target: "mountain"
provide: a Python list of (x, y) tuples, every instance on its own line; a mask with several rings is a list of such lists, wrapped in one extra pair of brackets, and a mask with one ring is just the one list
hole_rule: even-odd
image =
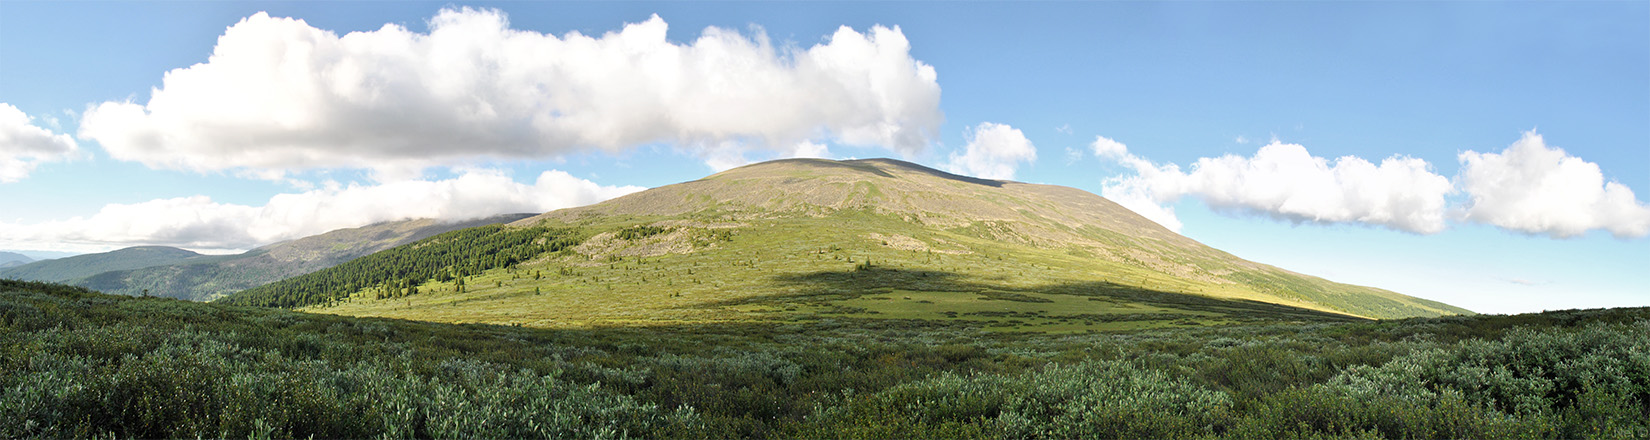
[(55, 251), (27, 250), (14, 250), (10, 252), (23, 255), (30, 258), (35, 261), (64, 258), (73, 256), (82, 255), (82, 253)]
[(106, 271), (66, 280), (68, 284), (86, 287), (103, 292), (134, 296), (145, 294), (201, 301), (214, 299), (231, 293), (333, 266), (358, 257), (449, 231), (518, 220), (532, 214), (509, 214), (457, 222), (449, 222), (431, 219), (417, 219), (381, 223), (357, 228), (342, 229), (304, 238), (269, 245), (238, 255), (180, 260), (173, 263)]
[(0, 251), (0, 269), (19, 266), (35, 261), (34, 259), (22, 254)]
[(1005, 330), (1077, 331), (1216, 324), (1257, 319), (1320, 320), (1471, 314), (1464, 309), (1379, 289), (1341, 284), (1245, 260), (1176, 234), (1100, 196), (1072, 188), (965, 177), (889, 159), (840, 161), (791, 159), (749, 165), (690, 182), (656, 188), (593, 205), (550, 212), (500, 227), (454, 232), (226, 298), (226, 303), (309, 308), (330, 313), (444, 321), (560, 326), (823, 319), (905, 319), (964, 323)]
[(11, 278), (32, 281), (62, 282), (110, 271), (128, 270), (154, 266), (165, 265), (211, 257), (183, 249), (161, 246), (138, 246), (103, 253), (79, 255), (71, 257), (34, 262), (0, 271), (0, 278)]

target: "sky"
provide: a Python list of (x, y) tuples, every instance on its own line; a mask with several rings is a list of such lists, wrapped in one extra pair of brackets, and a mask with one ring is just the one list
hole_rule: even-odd
[(340, 228), (411, 217), (464, 218), (579, 206), (764, 160), (792, 157), (897, 158), (971, 176), (1069, 186), (1101, 194), (1184, 235), (1244, 258), (1342, 282), (1374, 286), (1488, 313), (1650, 305), (1650, 2), (590, 2), (43, 2), (0, 1), (0, 251), (100, 252), (134, 245), (164, 245), (224, 254)]

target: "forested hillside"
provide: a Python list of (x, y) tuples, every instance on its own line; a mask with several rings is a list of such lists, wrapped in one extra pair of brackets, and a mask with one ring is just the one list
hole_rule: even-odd
[[(513, 269), (515, 265), (547, 253), (559, 252), (577, 244), (580, 238), (575, 229), (511, 228), (500, 225), (489, 225), (445, 233), (408, 245), (394, 248), (350, 261), (324, 271), (304, 275), (244, 291), (224, 300), (225, 304), (276, 307), (296, 307), (334, 303), (359, 290), (368, 289), (379, 299), (404, 297), (418, 293), (417, 288), (429, 281), (448, 282), (479, 274), (490, 269)], [(456, 287), (461, 290), (462, 280)]]
[(700, 325), (564, 330), (355, 318), (174, 300), (103, 295), (75, 287), (0, 280), (0, 438), (545, 438), (1474, 438), (1643, 438), (1650, 435), (1650, 309), (1581, 310), (1527, 315), (1425, 318), (1378, 322), (1305, 322), (1068, 335), (986, 333), (969, 323), (843, 318), (800, 323)]
[(209, 301), (228, 294), (333, 266), (371, 253), (445, 232), (477, 226), (510, 222), (530, 216), (526, 214), (507, 214), (460, 221), (429, 219), (400, 220), (338, 230), (261, 247), (241, 254), (207, 256), (176, 248), (138, 247), (43, 262), (13, 271), (0, 271), (0, 276), (45, 281), (56, 281), (90, 288), (101, 292), (134, 296), (148, 295), (202, 301)]

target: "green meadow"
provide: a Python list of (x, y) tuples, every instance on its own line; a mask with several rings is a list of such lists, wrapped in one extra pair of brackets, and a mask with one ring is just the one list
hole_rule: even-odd
[[(541, 228), (582, 243), (443, 281), (435, 277), (416, 283), (413, 295), (403, 286), (390, 296), (382, 286), (361, 287), (326, 298), (320, 304), (282, 303), (257, 305), (297, 306), (311, 312), (459, 323), (487, 323), (559, 328), (706, 323), (787, 323), (832, 318), (912, 319), (967, 324), (991, 331), (1079, 332), (1212, 325), (1271, 319), (1293, 320), (1357, 319), (1349, 314), (1314, 309), (1315, 304), (1297, 300), (1293, 305), (1257, 293), (1243, 285), (1208, 283), (1169, 277), (1145, 268), (1078, 255), (1068, 249), (1005, 245), (961, 230), (936, 232), (884, 214), (851, 213), (844, 215), (763, 220), (627, 218), (575, 224), (547, 224)], [(241, 294), (249, 297), (284, 287), (279, 284)], [(352, 269), (347, 265), (314, 275), (319, 277)], [(376, 256), (368, 256), (359, 265), (370, 265)]]

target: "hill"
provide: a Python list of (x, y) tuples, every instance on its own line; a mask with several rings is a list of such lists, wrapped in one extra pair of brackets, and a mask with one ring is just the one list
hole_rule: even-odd
[(109, 270), (87, 276), (56, 280), (108, 293), (137, 296), (147, 292), (151, 295), (201, 301), (211, 300), (235, 292), (330, 267), (372, 253), (449, 231), (522, 219), (530, 214), (510, 214), (456, 222), (422, 219), (387, 222), (356, 228), (348, 228), (266, 246), (238, 255), (188, 259), (172, 262), (122, 270)]
[(0, 251), (0, 268), (6, 268), (20, 266), (34, 261), (33, 259), (27, 256), (17, 253)]
[[(1340, 284), (1241, 259), (1174, 233), (1104, 198), (1072, 188), (969, 178), (892, 160), (829, 161), (808, 159), (774, 161), (738, 168), (695, 181), (652, 189), (594, 205), (545, 213), (502, 228), (452, 232), (326, 270), (225, 297), (230, 304), (296, 307), (331, 313), (455, 322), (489, 322), (551, 327), (866, 318), (967, 322), (991, 330), (1067, 332), (1223, 324), (1252, 320), (1318, 320), (1466, 314), (1466, 310), (1378, 289)], [(467, 253), (486, 248), (485, 259)]]
[(138, 246), (107, 252), (40, 261), (0, 271), (0, 278), (8, 278), (24, 280), (58, 282), (80, 278), (110, 271), (127, 270), (171, 264), (214, 257), (207, 256), (183, 249), (161, 246)]
[(1650, 309), (1581, 310), (1510, 316), (1460, 316), (1383, 321), (1283, 323), (1068, 335), (1017, 334), (1006, 338), (952, 322), (862, 319), (587, 329), (543, 329), (348, 317), (165, 299), (102, 295), (75, 287), (0, 280), (0, 421), (0, 438), (957, 438), (1644, 438), (1650, 430)]

